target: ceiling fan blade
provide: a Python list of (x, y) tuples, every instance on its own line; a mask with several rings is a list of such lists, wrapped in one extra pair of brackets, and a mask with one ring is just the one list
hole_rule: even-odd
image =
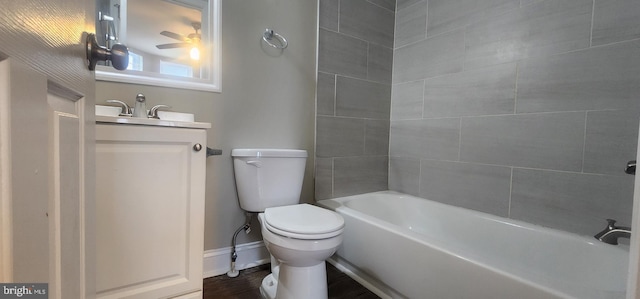
[(168, 43), (170, 44), (165, 44), (157, 45), (155, 46), (159, 49), (164, 49), (179, 48), (188, 47), (192, 44), (188, 43)]
[(167, 31), (162, 31), (160, 34), (165, 36), (171, 38), (182, 41), (187, 41), (188, 39), (188, 38), (179, 34), (173, 32)]

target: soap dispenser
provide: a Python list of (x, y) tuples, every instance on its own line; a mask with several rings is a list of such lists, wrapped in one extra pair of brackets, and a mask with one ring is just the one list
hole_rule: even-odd
[(133, 112), (133, 117), (147, 118), (148, 117), (147, 113), (146, 104), (146, 99), (144, 95), (140, 93), (136, 96), (134, 111)]

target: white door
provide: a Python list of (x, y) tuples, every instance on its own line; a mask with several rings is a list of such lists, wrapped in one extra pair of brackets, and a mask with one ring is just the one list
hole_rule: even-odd
[(87, 32), (94, 32), (94, 3), (89, 0), (0, 0), (0, 108), (0, 282), (29, 283), (49, 283), (49, 298), (91, 298), (95, 296), (95, 246), (93, 220), (95, 212), (94, 199), (94, 75), (86, 68), (84, 40)]

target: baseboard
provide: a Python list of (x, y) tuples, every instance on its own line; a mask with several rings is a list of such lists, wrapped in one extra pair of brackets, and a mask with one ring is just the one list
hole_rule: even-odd
[(339, 270), (378, 296), (383, 299), (402, 298), (407, 298), (396, 292), (384, 284), (377, 280), (364, 273), (352, 265), (335, 254), (326, 261), (331, 264)]
[[(268, 263), (270, 262), (270, 256), (267, 249), (262, 241), (253, 242), (237, 245), (236, 248), (237, 257), (236, 262), (236, 270), (240, 270), (249, 268)], [(203, 272), (205, 278), (225, 274), (231, 269), (231, 259), (232, 247), (226, 247), (223, 248), (204, 251)]]

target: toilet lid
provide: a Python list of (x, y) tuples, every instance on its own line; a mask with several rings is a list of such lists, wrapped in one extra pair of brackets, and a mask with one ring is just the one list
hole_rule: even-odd
[(277, 234), (293, 238), (302, 239), (321, 239), (333, 237), (340, 234), (344, 226), (344, 219), (339, 214), (329, 210), (307, 204), (294, 205), (270, 208), (265, 209), (264, 215), (267, 228), (271, 231)]

